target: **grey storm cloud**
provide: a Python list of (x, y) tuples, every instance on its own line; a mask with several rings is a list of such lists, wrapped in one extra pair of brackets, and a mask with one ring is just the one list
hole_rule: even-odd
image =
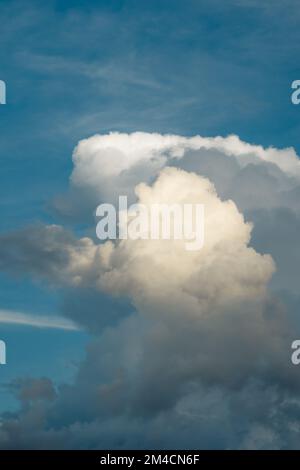
[(59, 279), (61, 270), (69, 264), (73, 249), (79, 248), (78, 242), (72, 234), (61, 227), (54, 225), (49, 226), (39, 225), (27, 227), (18, 231), (7, 233), (1, 235), (0, 252), (0, 269), (6, 271), (20, 275), (28, 273), (37, 278), (46, 278), (51, 281)]

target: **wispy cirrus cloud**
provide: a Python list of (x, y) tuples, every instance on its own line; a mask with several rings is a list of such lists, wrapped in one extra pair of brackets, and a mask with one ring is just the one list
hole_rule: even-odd
[(31, 327), (53, 329), (60, 329), (65, 330), (76, 331), (80, 329), (75, 323), (69, 320), (62, 318), (58, 316), (54, 316), (34, 315), (16, 311), (10, 310), (0, 309), (0, 324), (6, 324)]

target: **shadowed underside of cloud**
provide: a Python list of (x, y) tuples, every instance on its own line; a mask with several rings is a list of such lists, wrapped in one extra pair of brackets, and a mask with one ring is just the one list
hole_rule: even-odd
[[(205, 205), (205, 243), (201, 250), (188, 252), (181, 240), (125, 240), (96, 244), (89, 236), (78, 239), (60, 226), (40, 226), (0, 236), (0, 266), (2, 270), (29, 275), (58, 287), (62, 291), (64, 315), (94, 333), (73, 385), (60, 385), (51, 400), (29, 377), (13, 390), (20, 399), (23, 390), (35, 390), (33, 396), (20, 402), (20, 410), (3, 418), (0, 430), (0, 445), (4, 448), (124, 448), (128, 447), (155, 448), (275, 448), (299, 447), (299, 375), (290, 362), (290, 345), (295, 335), (295, 324), (291, 324), (288, 306), (279, 297), (280, 287), (284, 288), (287, 296), (295, 295), (295, 286), (287, 286), (288, 267), (282, 258), (296, 247), (295, 230), (300, 210), (294, 196), (299, 190), (300, 171), (298, 158), (293, 150), (265, 149), (242, 142), (237, 137), (191, 138), (140, 133), (128, 134), (113, 133), (106, 136), (95, 136), (80, 143), (74, 153), (74, 168), (71, 178), (72, 194), (88, 195), (88, 202), (115, 201), (119, 194), (125, 194), (147, 206), (156, 203), (200, 203)], [(275, 232), (285, 220), (281, 233), (290, 243), (275, 235), (273, 243), (268, 243), (270, 224)], [(299, 268), (293, 263), (293, 276), (299, 275)], [(273, 288), (268, 288), (272, 276), (276, 279)]]

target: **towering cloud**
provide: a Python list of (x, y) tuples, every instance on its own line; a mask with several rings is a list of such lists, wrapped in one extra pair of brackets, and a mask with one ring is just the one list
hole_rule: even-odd
[[(215, 138), (168, 136), (141, 133), (125, 134), (112, 133), (106, 136), (95, 136), (80, 142), (74, 153), (74, 169), (71, 176), (72, 191), (89, 193), (88, 203), (116, 200), (119, 194), (126, 194), (147, 207), (155, 203), (199, 203), (205, 206), (205, 240), (202, 250), (187, 251), (183, 240), (118, 240), (98, 244), (90, 236), (79, 239), (59, 226), (30, 228), (0, 239), (1, 269), (30, 273), (36, 279), (42, 278), (59, 287), (65, 297), (63, 314), (90, 330), (93, 337), (74, 383), (60, 387), (57, 393), (40, 397), (35, 392), (29, 402), (21, 400), (21, 411), (2, 420), (0, 442), (3, 447), (77, 447), (79, 442), (82, 447), (272, 447), (297, 445), (298, 426), (292, 412), (299, 413), (299, 375), (290, 362), (290, 344), (296, 332), (291, 313), (279, 296), (278, 285), (282, 286), (280, 253), (288, 248), (284, 245), (270, 244), (271, 257), (265, 237), (266, 211), (276, 231), (280, 222), (276, 215), (280, 209), (290, 215), (289, 234), (299, 214), (293, 196), (299, 189), (299, 161), (293, 150), (265, 149), (242, 142), (237, 137)], [(31, 381), (18, 381), (17, 395), (23, 397)], [(268, 288), (273, 275), (277, 280), (272, 289)]]

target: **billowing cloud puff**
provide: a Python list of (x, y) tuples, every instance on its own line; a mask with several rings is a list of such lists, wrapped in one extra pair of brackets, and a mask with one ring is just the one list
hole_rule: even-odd
[(297, 278), (300, 274), (298, 255), (298, 230), (300, 214), (300, 164), (299, 159), (293, 148), (277, 149), (272, 147), (268, 148), (243, 142), (237, 136), (219, 137), (185, 137), (174, 135), (164, 135), (138, 132), (130, 134), (112, 133), (105, 135), (97, 135), (80, 142), (74, 152), (74, 169), (71, 176), (71, 197), (57, 200), (57, 209), (66, 214), (81, 214), (88, 223), (94, 223), (93, 214), (97, 205), (101, 202), (116, 202), (119, 194), (127, 194), (135, 201), (134, 187), (141, 182), (151, 184), (164, 166), (168, 165), (201, 175), (213, 182), (219, 197), (223, 200), (232, 200), (248, 221), (254, 222), (253, 235), (250, 244), (254, 249), (271, 254), (278, 268), (271, 284), (277, 290), (283, 288), (298, 296)]
[(257, 145), (252, 145), (242, 141), (236, 136), (206, 138), (199, 136), (189, 138), (175, 135), (165, 135), (137, 132), (130, 134), (112, 133), (105, 135), (97, 135), (80, 141), (73, 154), (74, 169), (71, 176), (71, 183), (75, 187), (91, 191), (97, 195), (99, 199), (114, 199), (116, 191), (122, 194), (131, 194), (134, 186), (141, 181), (148, 181), (167, 163), (173, 158), (181, 160), (190, 152), (196, 152), (201, 155), (208, 151), (232, 157), (242, 169), (251, 163), (256, 164), (266, 163), (273, 164), (290, 177), (300, 180), (300, 164), (294, 149), (290, 148), (282, 150), (271, 148), (266, 149)]
[(80, 141), (73, 153), (74, 168), (70, 178), (70, 187), (66, 194), (57, 196), (53, 202), (55, 212), (70, 220), (92, 223), (95, 209), (100, 202), (117, 202), (119, 194), (128, 195), (131, 201), (135, 200), (134, 187), (141, 182), (152, 183), (164, 166), (173, 166), (197, 173), (210, 179), (215, 185), (218, 195), (223, 199), (232, 199), (242, 212), (259, 209), (272, 209), (283, 207), (298, 214), (299, 210), (300, 180), (299, 160), (293, 148), (277, 149), (272, 147), (266, 148), (244, 142), (234, 135), (226, 137), (184, 137), (176, 135), (164, 135), (153, 133), (136, 132), (131, 134), (113, 132), (106, 135), (97, 135)]
[(94, 286), (100, 290), (113, 295), (130, 297), (138, 309), (143, 304), (150, 303), (152, 312), (156, 310), (159, 301), (165, 307), (161, 310), (166, 312), (173, 309), (180, 313), (179, 305), (189, 314), (197, 316), (218, 309), (222, 310), (233, 303), (259, 298), (265, 294), (267, 284), (274, 270), (274, 264), (270, 256), (259, 254), (249, 246), (251, 230), (251, 224), (245, 222), (243, 216), (232, 201), (224, 201), (220, 200), (212, 183), (207, 179), (191, 173), (168, 166), (161, 172), (151, 187), (142, 182), (135, 190), (138, 202), (150, 210), (153, 204), (177, 204), (182, 207), (186, 204), (202, 204), (204, 208), (204, 243), (203, 248), (187, 251), (185, 240), (133, 240), (129, 239), (97, 245), (92, 239), (85, 237), (78, 240), (59, 226), (34, 227), (2, 237), (2, 268), (32, 271), (34, 277), (44, 277), (57, 284), (63, 283), (75, 286)]
[(259, 298), (265, 291), (266, 285), (274, 269), (274, 265), (269, 255), (262, 256), (249, 247), (251, 225), (246, 223), (232, 201), (221, 201), (210, 181), (195, 174), (172, 168), (165, 168), (161, 173), (153, 185), (140, 184), (136, 189), (138, 202), (150, 210), (153, 204), (163, 204), (203, 204), (205, 209), (204, 226), (204, 246), (199, 250), (187, 251), (185, 240), (124, 240), (114, 245), (109, 243), (100, 247), (99, 252), (105, 260), (106, 268), (99, 278), (98, 285), (112, 293), (130, 295), (138, 307), (143, 303), (150, 304), (154, 315), (160, 301), (164, 307), (162, 311), (174, 310), (181, 313), (199, 315), (214, 309), (222, 309), (236, 301)]

